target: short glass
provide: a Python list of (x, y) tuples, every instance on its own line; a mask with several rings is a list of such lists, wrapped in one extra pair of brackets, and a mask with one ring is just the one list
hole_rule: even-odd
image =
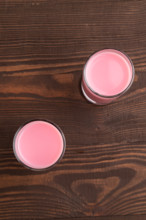
[(32, 170), (36, 171), (40, 171), (45, 170), (51, 168), (57, 163), (60, 161), (64, 154), (65, 153), (66, 143), (65, 137), (62, 131), (59, 126), (47, 120), (37, 119), (36, 120), (32, 120), (22, 125), (16, 132), (14, 136), (13, 143), (13, 148), (14, 154), (17, 160), (24, 166)]
[(129, 90), (134, 80), (135, 71), (134, 70), (134, 66), (130, 58), (124, 53), (120, 51), (113, 49), (105, 49), (94, 53), (94, 54), (89, 57), (84, 67), (83, 72), (81, 84), (82, 91), (86, 99), (90, 102), (94, 104), (100, 105), (104, 105), (112, 102)]

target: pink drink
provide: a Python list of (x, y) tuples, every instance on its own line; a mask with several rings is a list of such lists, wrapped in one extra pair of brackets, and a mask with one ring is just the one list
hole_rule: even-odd
[(134, 67), (131, 60), (124, 54), (122, 52), (112, 49), (107, 49), (94, 53), (88, 60), (84, 68), (83, 76), (82, 81), (82, 90), (84, 95), (87, 99), (89, 101), (95, 104), (100, 104), (98, 105), (106, 104), (110, 103), (118, 97), (125, 93), (130, 87), (132, 84), (134, 77)]
[(23, 126), (16, 132), (13, 143), (14, 155), (15, 153), (16, 158), (26, 166), (32, 169), (39, 170), (51, 167), (53, 165), (62, 157), (65, 149), (65, 139), (63, 134), (61, 130), (55, 125), (47, 121), (36, 120), (28, 123)]

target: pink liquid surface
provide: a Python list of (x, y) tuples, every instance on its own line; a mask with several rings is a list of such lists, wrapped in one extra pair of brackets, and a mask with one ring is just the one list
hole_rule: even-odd
[(59, 159), (63, 152), (64, 147), (64, 143), (63, 138), (59, 130), (53, 125), (52, 124), (45, 121), (33, 121), (25, 125), (20, 129), (15, 138), (14, 149), (15, 147), (15, 153), (20, 161), (27, 166), (31, 168), (38, 169), (43, 169), (51, 166), (56, 163), (58, 159)]
[(102, 96), (113, 96), (118, 94), (122, 92), (127, 88), (131, 81), (132, 77), (132, 67), (131, 63), (127, 57), (122, 53), (116, 50), (111, 49), (107, 49), (98, 52), (91, 56), (89, 60), (87, 62), (85, 68), (85, 74), (86, 82), (91, 90), (96, 93), (97, 93)]

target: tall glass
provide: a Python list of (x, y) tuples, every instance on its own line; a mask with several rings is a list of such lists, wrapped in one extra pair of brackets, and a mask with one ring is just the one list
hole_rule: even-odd
[(135, 73), (134, 68), (134, 66), (130, 58), (124, 53), (114, 49), (106, 49), (99, 51), (90, 56), (85, 65), (83, 71), (81, 86), (84, 95), (87, 100), (92, 103), (99, 105), (104, 105), (112, 102), (129, 90), (133, 82)]

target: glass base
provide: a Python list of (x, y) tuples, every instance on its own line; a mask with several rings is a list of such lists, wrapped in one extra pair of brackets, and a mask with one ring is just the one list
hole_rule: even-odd
[(81, 85), (81, 89), (85, 98), (91, 103), (97, 105), (106, 105), (104, 104), (98, 103), (93, 100), (92, 99), (88, 97), (83, 88), (82, 83)]

